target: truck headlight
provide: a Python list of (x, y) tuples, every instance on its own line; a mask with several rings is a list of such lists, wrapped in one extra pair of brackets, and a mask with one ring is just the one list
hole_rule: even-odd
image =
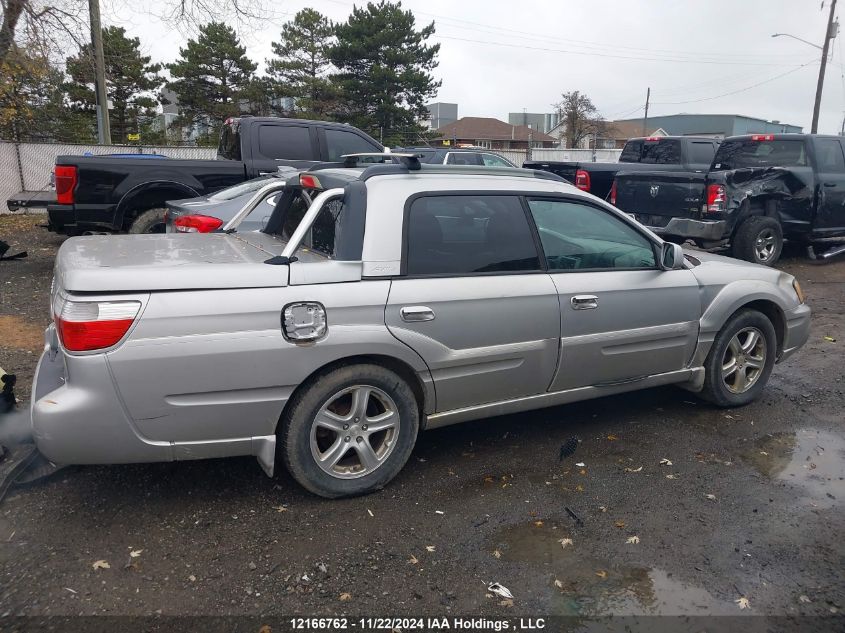
[(285, 338), (293, 343), (311, 342), (316, 341), (324, 337), (327, 332), (327, 321), (325, 307), (319, 302), (298, 302), (289, 304), (283, 309), (283, 333)]

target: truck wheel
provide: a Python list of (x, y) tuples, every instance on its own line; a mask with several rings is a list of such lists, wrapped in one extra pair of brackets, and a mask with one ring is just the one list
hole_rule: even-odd
[(323, 497), (332, 498), (365, 494), (382, 488), (398, 474), (408, 460), (415, 443), (419, 427), (419, 409), (414, 393), (402, 378), (385, 368), (368, 363), (337, 368), (315, 379), (305, 388), (297, 393), (287, 407), (280, 421), (278, 451), (292, 477), (308, 490)]
[(745, 405), (756, 399), (765, 387), (776, 359), (777, 351), (777, 341), (774, 327), (768, 317), (756, 310), (746, 309), (738, 312), (731, 317), (716, 336), (704, 364), (705, 370), (705, 382), (700, 396), (719, 407), (733, 407)]
[(739, 227), (735, 233), (732, 246), (732, 253), (734, 257), (755, 263), (771, 266), (779, 259), (783, 246), (783, 231), (781, 225), (776, 219), (765, 216), (752, 216), (744, 221)]
[(166, 222), (165, 218), (167, 211), (165, 208), (155, 208), (140, 213), (131, 224), (128, 233), (133, 234), (162, 233), (166, 232)]

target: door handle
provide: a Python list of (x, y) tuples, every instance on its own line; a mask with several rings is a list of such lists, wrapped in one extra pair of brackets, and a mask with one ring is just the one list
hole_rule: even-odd
[(571, 298), (571, 307), (575, 310), (579, 310), (596, 309), (598, 306), (598, 297), (594, 295), (576, 295)]
[(836, 183), (830, 182), (826, 182), (822, 184), (824, 184), (824, 187), (835, 187), (837, 186)]
[(435, 314), (433, 310), (426, 306), (408, 306), (400, 308), (400, 315), (403, 321), (408, 322), (416, 322), (431, 321), (435, 319)]

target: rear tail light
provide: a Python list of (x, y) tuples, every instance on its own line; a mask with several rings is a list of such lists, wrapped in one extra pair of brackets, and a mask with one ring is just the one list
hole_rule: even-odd
[(58, 204), (70, 205), (74, 203), (74, 190), (77, 184), (77, 168), (73, 166), (56, 165), (54, 169), (54, 181)]
[(223, 221), (215, 217), (203, 215), (187, 215), (176, 218), (173, 223), (176, 232), (191, 233), (209, 233), (215, 231), (223, 225)]
[(724, 185), (718, 184), (710, 184), (707, 188), (706, 196), (707, 198), (706, 212), (710, 213), (723, 212), (726, 208), (726, 193)]
[(61, 342), (68, 351), (88, 351), (108, 348), (118, 343), (129, 330), (139, 311), (141, 303), (137, 301), (116, 301), (112, 302), (100, 301), (70, 301), (58, 296), (54, 308), (54, 320)]
[(617, 184), (614, 179), (610, 192), (609, 197), (610, 204), (616, 206), (617, 192)]
[(751, 138), (752, 141), (774, 141), (774, 134), (764, 134), (762, 135), (758, 134), (756, 135), (752, 135)]
[(588, 172), (580, 169), (576, 171), (575, 180), (575, 186), (582, 191), (589, 192), (591, 184), (590, 180), (590, 176)]

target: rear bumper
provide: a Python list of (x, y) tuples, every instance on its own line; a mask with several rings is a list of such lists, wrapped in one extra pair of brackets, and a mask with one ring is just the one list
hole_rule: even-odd
[(806, 343), (809, 337), (811, 316), (811, 310), (806, 304), (802, 304), (790, 311), (785, 313), (786, 326), (782, 352), (778, 360), (780, 362), (787, 359)]
[(704, 221), (685, 218), (671, 218), (665, 226), (650, 226), (648, 222), (643, 222), (646, 216), (638, 214), (634, 215), (639, 221), (644, 223), (651, 231), (659, 235), (668, 235), (713, 241), (722, 239), (726, 236), (727, 224), (724, 220), (714, 221)]
[(52, 461), (61, 464), (88, 464), (166, 461), (174, 459), (172, 448), (169, 442), (151, 442), (140, 437), (136, 432), (119, 399), (103, 354), (74, 357), (71, 373), (66, 366), (65, 356), (59, 348), (54, 326), (50, 325), (45, 333), (45, 348), (37, 367), (32, 390), (31, 419), (33, 435), (39, 451)]

